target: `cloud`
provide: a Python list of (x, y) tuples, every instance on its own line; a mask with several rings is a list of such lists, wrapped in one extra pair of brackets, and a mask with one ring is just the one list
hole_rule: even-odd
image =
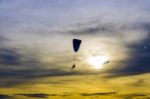
[(7, 49), (3, 48), (5, 49), (0, 49), (0, 64), (5, 65), (20, 65), (20, 58), (21, 56), (17, 53), (16, 53), (14, 49)]
[(0, 94), (0, 99), (13, 99), (12, 96), (4, 94)]
[(118, 92), (101, 92), (99, 93), (82, 93), (79, 95), (84, 96), (95, 96), (106, 95), (104, 96), (109, 95), (113, 95), (117, 93)]
[(20, 93), (22, 94), (14, 94), (14, 96), (19, 95), (29, 97), (42, 98), (48, 98), (50, 96), (58, 96), (63, 97), (70, 96), (70, 94), (65, 94), (67, 93), (61, 94), (52, 94), (38, 93), (28, 94), (24, 94)]
[(123, 75), (134, 75), (138, 74), (149, 73), (150, 71), (149, 64), (150, 66), (149, 60), (150, 62), (150, 43), (149, 45), (150, 39), (148, 38), (146, 39), (145, 39), (140, 43), (136, 44), (138, 43), (130, 44), (128, 45), (128, 49), (130, 49), (129, 56), (130, 56), (126, 61), (125, 59), (122, 63), (126, 65), (122, 67), (124, 68), (116, 69), (112, 69), (108, 72), (113, 72), (115, 74), (119, 76), (120, 74), (120, 76)]
[(0, 64), (3, 65), (20, 65), (20, 58), (21, 56), (15, 51), (18, 50), (14, 48), (10, 48), (6, 47), (6, 43), (7, 43), (11, 40), (7, 38), (5, 38), (5, 37), (0, 35), (0, 45), (1, 43), (0, 50)]
[[(96, 18), (97, 22), (93, 22), (94, 21), (92, 20), (88, 21), (88, 22), (85, 23), (87, 24), (78, 23), (73, 25), (74, 27), (75, 28), (71, 27), (69, 28), (73, 30), (69, 30), (68, 32), (74, 35), (91, 35), (98, 34), (102, 34), (102, 32), (107, 33), (111, 34), (110, 33), (111, 31), (111, 33), (115, 31), (115, 28), (113, 24), (111, 23), (101, 23), (101, 20), (97, 20)], [(89, 21), (93, 21), (91, 22)]]
[[(109, 45), (110, 49), (115, 46), (119, 48), (124, 49), (128, 51), (133, 51), (131, 55), (128, 53), (129, 60), (121, 61), (118, 65), (122, 65), (123, 61), (123, 65), (126, 64), (126, 66), (122, 66), (118, 69), (114, 70), (115, 66), (110, 71), (119, 75), (126, 74), (128, 75), (136, 73), (142, 73), (149, 72), (149, 70), (144, 67), (143, 68), (141, 72), (142, 67), (139, 65), (146, 65), (142, 64), (141, 60), (145, 60), (144, 61), (143, 63), (148, 63), (149, 60), (148, 55), (143, 57), (144, 56), (135, 56), (140, 54), (136, 54), (138, 53), (147, 53), (136, 47), (137, 44), (142, 47), (145, 43), (145, 41), (144, 41), (147, 37), (148, 30), (149, 24), (147, 23), (136, 23), (131, 23), (133, 24), (126, 23), (122, 24), (110, 22), (107, 23), (99, 21), (95, 21), (91, 20), (93, 22), (89, 22), (85, 24), (78, 26), (72, 27), (73, 31), (70, 31), (71, 35), (78, 34), (84, 36), (86, 35), (90, 37), (92, 35), (88, 35), (93, 33), (97, 35), (97, 37), (102, 35), (103, 39), (104, 39), (109, 42), (112, 42), (112, 45), (108, 44), (109, 43), (104, 43), (105, 45)], [(70, 71), (64, 66), (61, 65), (66, 62), (70, 62), (71, 58), (69, 57), (71, 57), (68, 53), (67, 55), (62, 57), (57, 54), (57, 50), (53, 58), (48, 59), (48, 62), (43, 62), (44, 58), (48, 58), (52, 55), (54, 54), (51, 48), (50, 49), (46, 47), (48, 49), (43, 53), (43, 47), (34, 48), (30, 46), (26, 47), (26, 48), (17, 44), (13, 45), (20, 48), (21, 49), (15, 49), (11, 48), (10, 44), (8, 42), (8, 46), (10, 46), (10, 48), (3, 48), (3, 46), (0, 50), (0, 54), (1, 60), (0, 59), (1, 64), (5, 65), (19, 65), (17, 66), (26, 69), (24, 70), (9, 70), (1, 69), (4, 70), (2, 74), (9, 72), (7, 71), (11, 72), (5, 75), (8, 76), (9, 74), (17, 76), (24, 76), (28, 77), (39, 76), (43, 77), (46, 76), (69, 75), (88, 74), (93, 73), (91, 72), (89, 73), (85, 72), (81, 73), (80, 71), (74, 72)], [(133, 38), (129, 38), (130, 35), (127, 33), (125, 33), (127, 31), (132, 33), (134, 30), (133, 36), (135, 38), (133, 41)], [(120, 53), (121, 54), (126, 54), (124, 50), (119, 52), (116, 50), (114, 50), (114, 54)], [(93, 40), (93, 43), (97, 42), (102, 39), (100, 38), (96, 38), (95, 36), (96, 40)], [(121, 40), (127, 37), (130, 42), (127, 42), (123, 40)], [(40, 67), (45, 68), (39, 72), (38, 68)], [(35, 37), (40, 37), (34, 34), (35, 38), (36, 41), (38, 39)], [(48, 67), (49, 73), (48, 73), (46, 69), (47, 69), (48, 65), (52, 65)], [(66, 49), (62, 51), (61, 50), (59, 54), (66, 50)], [(49, 56), (47, 56), (47, 53), (51, 54)], [(38, 69), (31, 69), (36, 67)], [(142, 30), (143, 34), (140, 34)], [(113, 41), (117, 39), (117, 42)], [(40, 46), (40, 43), (36, 43)], [(45, 52), (49, 50), (51, 51), (49, 52)], [(141, 62), (137, 65), (136, 63)], [(13, 67), (11, 69), (15, 68), (15, 66)], [(119, 31), (123, 32), (123, 33), (119, 33), (121, 32)], [(142, 38), (140, 37), (144, 35)], [(34, 50), (38, 50), (37, 52)], [(144, 59), (145, 57), (147, 61)], [(23, 42), (21, 43), (26, 43), (24, 42)], [(83, 61), (81, 60), (80, 60), (78, 61)], [(28, 70), (28, 69), (30, 69), (32, 70)], [(125, 62), (128, 61), (127, 63)], [(133, 65), (131, 66), (128, 65)], [(32, 73), (29, 72), (34, 72)]]
[(113, 97), (118, 98), (118, 97), (123, 98), (131, 98), (140, 97), (145, 98), (150, 94), (146, 93), (130, 93), (124, 94), (120, 94), (116, 92), (105, 92), (107, 93), (103, 92), (105, 93), (90, 93), (92, 94), (84, 93), (79, 94), (82, 96), (109, 96), (113, 95)]
[[(150, 42), (148, 41), (150, 40), (146, 41), (147, 35), (148, 32), (149, 34), (149, 24), (147, 23), (139, 23), (137, 26), (137, 23), (130, 24), (126, 24), (112, 23), (100, 23), (100, 21), (94, 21), (93, 23), (89, 22), (78, 27), (79, 26), (74, 27), (73, 25), (73, 30), (69, 32), (74, 34), (77, 33), (82, 36), (87, 35), (90, 37), (89, 33), (90, 34), (94, 34), (93, 33), (99, 36), (103, 36), (106, 41), (112, 42), (114, 43), (111, 44), (115, 44), (123, 49), (132, 50), (131, 54), (128, 55), (129, 59), (130, 60), (123, 61), (123, 64), (126, 64), (126, 66), (120, 66), (121, 68), (115, 70), (116, 67), (112, 68), (111, 72), (114, 73), (114, 72), (118, 75), (128, 75), (136, 73), (142, 73), (149, 72), (149, 69), (144, 68), (146, 67), (144, 63), (148, 63), (149, 55), (146, 53), (148, 53), (149, 50), (146, 51), (137, 47), (137, 44), (142, 47), (144, 44)], [(56, 64), (66, 63), (64, 62), (70, 62), (71, 59), (69, 55), (63, 56), (63, 57), (55, 55), (52, 59), (52, 60), (53, 61), (47, 60), (51, 62), (43, 62), (41, 61), (42, 57), (44, 59), (47, 55), (48, 54), (43, 54), (43, 48), (40, 47), (39, 50), (38, 48), (28, 47), (26, 48), (22, 46), (15, 45), (15, 46), (20, 48), (21, 49), (16, 49), (10, 48), (12, 47), (8, 48), (1, 47), (0, 52), (1, 61), (0, 59), (1, 64), (6, 65), (10, 65), (11, 67), (11, 69), (15, 68), (16, 67), (11, 65), (17, 65), (17, 67), (25, 68), (24, 69), (24, 70), (7, 70), (3, 68), (2, 70), (5, 70), (0, 74), (3, 74), (3, 77), (10, 76), (10, 75), (15, 77), (19, 76), (26, 77), (42, 77), (46, 76), (69, 75), (92, 74), (92, 72), (89, 73), (85, 72), (81, 73), (80, 71), (75, 72), (69, 71), (68, 70), (65, 66), (60, 65), (60, 66)], [(121, 39), (128, 38), (130, 35), (126, 33), (121, 34), (120, 31), (125, 33), (127, 29), (130, 32), (135, 30), (135, 34), (133, 35), (136, 39), (131, 41), (130, 43), (125, 41), (121, 41), (122, 43), (121, 42), (122, 46), (112, 40), (112, 38), (117, 40), (118, 43)], [(141, 38), (140, 38), (142, 34), (136, 33), (137, 30), (143, 31), (144, 34), (144, 35), (141, 40)], [(42, 52), (36, 53), (34, 50), (36, 49), (41, 51)], [(143, 56), (142, 57), (143, 53), (147, 54), (147, 55), (148, 56)], [(45, 68), (40, 71), (39, 67)], [(51, 65), (49, 69), (47, 67), (47, 65)], [(144, 65), (143, 69), (140, 69), (143, 67), (139, 65)], [(118, 51), (113, 52), (118, 54)], [(127, 54), (123, 52), (119, 53), (125, 54)], [(109, 45), (109, 47), (113, 46), (114, 45)], [(1, 40), (5, 41), (5, 38)], [(36, 69), (32, 69), (30, 68), (35, 68), (36, 66)], [(48, 72), (46, 69), (50, 70)], [(142, 54), (137, 54), (137, 53), (141, 53)], [(96, 41), (93, 42), (97, 42), (97, 39)], [(143, 59), (146, 58), (147, 60)], [(122, 65), (122, 62), (121, 64), (118, 65)], [(143, 62), (140, 61), (143, 60)], [(96, 38), (99, 39), (101, 38)], [(9, 47), (9, 42), (8, 45)], [(52, 53), (51, 51), (50, 54)], [(140, 55), (142, 56), (138, 56), (139, 55)], [(78, 60), (81, 61), (83, 60)]]
[[(139, 21), (131, 22), (133, 21), (129, 22), (115, 22), (111, 20), (112, 21), (107, 22), (103, 21), (102, 22), (100, 21), (105, 19), (102, 16), (102, 18), (98, 20), (98, 19), (94, 19), (89, 21), (89, 20), (84, 24), (79, 23), (69, 26), (66, 29), (65, 34), (66, 32), (66, 31), (70, 33), (74, 35), (88, 35), (90, 36), (98, 34), (100, 34), (96, 36), (100, 36), (107, 38), (110, 37), (112, 38), (119, 39), (119, 40), (124, 42), (126, 45), (126, 43), (129, 44), (133, 44), (138, 43), (142, 41), (147, 38), (147, 37), (149, 34), (149, 22), (137, 22)], [(97, 21), (92, 22), (94, 21), (92, 20), (97, 20)], [(98, 37), (100, 38), (102, 37)]]
[(40, 93), (36, 93), (34, 94), (14, 94), (16, 95), (20, 95), (29, 97), (42, 98), (48, 98), (49, 94)]
[(144, 93), (132, 93), (130, 94), (120, 94), (117, 96), (124, 98), (136, 98), (134, 97), (146, 98), (147, 99), (147, 96), (150, 94)]
[[(84, 2), (82, 1), (74, 2), (65, 1), (67, 2), (37, 1), (32, 1), (16, 1), (12, 2), (8, 1), (1, 1), (0, 12), (0, 19), (3, 24), (0, 24), (0, 42), (4, 46), (0, 46), (0, 76), (4, 78), (5, 77), (15, 78), (17, 77), (25, 79), (29, 79), (41, 77), (54, 76), (81, 75), (94, 74), (94, 71), (90, 71), (87, 63), (84, 63), (86, 56), (95, 54), (110, 54), (112, 57), (112, 61), (110, 62), (110, 66), (106, 66), (106, 73), (112, 73), (112, 75), (119, 75), (117, 76), (139, 74), (150, 72), (150, 69), (148, 68), (149, 62), (149, 48), (143, 49), (143, 45), (144, 47), (150, 41), (148, 37), (150, 33), (149, 13), (149, 1), (144, 0), (144, 2), (126, 1), (118, 1), (116, 9), (116, 1), (115, 3), (111, 1), (107, 2), (103, 1), (88, 1)], [(83, 46), (78, 56), (79, 60), (78, 61), (79, 64), (83, 63), (77, 71), (70, 71), (70, 65), (72, 65), (72, 47), (71, 42), (73, 37), (78, 37), (83, 39)], [(24, 82), (22, 81), (16, 80), (16, 84)]]
[[(121, 23), (113, 22), (104, 23), (97, 21), (96, 22), (91, 24), (89, 21), (89, 23), (77, 26), (77, 30), (75, 27), (74, 31), (69, 32), (74, 34), (81, 35), (91, 35), (89, 36), (95, 35), (99, 36), (99, 40), (102, 37), (107, 40), (108, 38), (108, 41), (112, 41), (113, 43), (109, 47), (111, 50), (111, 46), (119, 46), (122, 48), (118, 49), (112, 51), (115, 51), (112, 53), (118, 54), (127, 55), (127, 58), (124, 59), (119, 62), (118, 63), (119, 67), (115, 68), (117, 67), (115, 66), (109, 70), (106, 69), (106, 73), (108, 70), (109, 74), (111, 72), (115, 74), (113, 75), (118, 75), (118, 76), (139, 74), (146, 73), (150, 72), (149, 68), (148, 67), (150, 59), (149, 57), (150, 47), (150, 39), (148, 38), (150, 34), (150, 28), (149, 30), (150, 24), (149, 22), (141, 22), (137, 21), (128, 23), (128, 22)], [(113, 40), (113, 39), (117, 39), (118, 41), (116, 42), (121, 42), (120, 44), (113, 42)], [(126, 53), (120, 49), (124, 49), (128, 52)], [(107, 46), (107, 43), (106, 44)], [(119, 50), (121, 51), (118, 51)]]
[[(1, 84), (0, 85), (2, 87), (12, 87), (17, 86), (21, 84), (25, 84), (30, 83), (28, 84), (32, 83), (32, 81), (46, 77), (57, 77), (62, 76), (77, 75), (85, 75), (85, 73), (83, 72), (64, 71), (59, 69), (49, 69), (37, 68), (35, 69), (27, 69), (19, 70), (5, 69), (1, 69), (0, 75), (1, 79), (3, 79), (5, 80), (0, 81)], [(51, 84), (65, 84), (66, 81), (53, 82), (52, 80)], [(4, 78), (8, 78), (6, 79)]]

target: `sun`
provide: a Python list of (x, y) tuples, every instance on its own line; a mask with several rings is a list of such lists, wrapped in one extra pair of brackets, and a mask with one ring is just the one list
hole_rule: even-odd
[(109, 60), (107, 55), (102, 55), (98, 56), (92, 56), (87, 59), (87, 61), (90, 65), (96, 67), (94, 68), (98, 69), (102, 68), (104, 63)]

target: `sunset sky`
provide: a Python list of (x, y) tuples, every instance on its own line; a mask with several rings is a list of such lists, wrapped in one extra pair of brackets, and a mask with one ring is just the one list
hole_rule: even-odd
[[(132, 99), (137, 98), (142, 99), (146, 99), (150, 98), (150, 23), (150, 0), (0, 0), (0, 99), (10, 98), (11, 99), (40, 99), (44, 98), (49, 99), (94, 99), (98, 98), (103, 99)], [(82, 43), (79, 50), (76, 54), (76, 68), (72, 70), (72, 66), (75, 52), (73, 51), (72, 40), (75, 38), (81, 39)], [(105, 61), (111, 61), (107, 64), (104, 64)]]

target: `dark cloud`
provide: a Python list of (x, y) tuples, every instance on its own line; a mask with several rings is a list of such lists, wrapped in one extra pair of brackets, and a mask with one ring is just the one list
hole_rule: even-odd
[(65, 97), (70, 96), (70, 94), (62, 94), (64, 95), (60, 95), (58, 96)]
[(121, 35), (123, 34), (118, 34), (118, 32), (131, 31), (136, 31), (149, 32), (150, 30), (150, 22), (135, 22), (127, 23), (113, 22), (109, 21), (111, 22), (101, 22), (102, 19), (100, 20), (101, 19), (97, 20), (96, 18), (96, 21), (91, 20), (87, 22), (85, 23), (87, 24), (83, 24), (79, 23), (74, 26), (75, 27), (70, 30), (64, 32), (67, 33), (68, 33), (68, 32), (75, 35), (80, 35), (99, 34), (104, 35), (108, 37), (109, 36), (114, 36), (112, 37), (116, 36)]
[(48, 98), (49, 94), (40, 93), (36, 93), (34, 94), (17, 94), (15, 95), (20, 95), (29, 97), (40, 98)]
[(13, 99), (12, 96), (4, 94), (0, 94), (0, 99)]
[(29, 97), (42, 98), (48, 98), (50, 96), (57, 96), (64, 97), (72, 95), (70, 94), (65, 94), (67, 93), (61, 94), (52, 94), (38, 93), (34, 93), (32, 94), (16, 94), (14, 95), (19, 95)]
[(49, 96), (58, 96), (58, 94), (49, 94)]
[(113, 95), (118, 93), (116, 92), (101, 92), (99, 93), (82, 93), (79, 95), (84, 96), (94, 96), (107, 95)]
[[(9, 48), (7, 44), (9, 44), (8, 41), (10, 41), (10, 39), (8, 39), (2, 36), (0, 36), (0, 45), (1, 43), (0, 48), (0, 65), (19, 65), (20, 63), (20, 58), (21, 56), (17, 53), (17, 49), (13, 48)], [(7, 45), (7, 48), (6, 46)]]
[(118, 94), (119, 97), (127, 99), (132, 99), (136, 97), (136, 98), (139, 97), (143, 99), (147, 99), (147, 98), (149, 94), (145, 93), (132, 93), (130, 94)]
[(84, 34), (82, 35), (87, 34), (91, 34), (96, 33), (100, 31), (107, 31), (107, 29), (103, 26), (104, 27), (99, 26), (101, 27), (98, 26), (97, 27), (93, 27), (85, 28), (79, 30), (73, 31), (69, 31), (70, 33), (75, 34)]
[(140, 29), (141, 29), (150, 33), (150, 22), (143, 22), (139, 23), (139, 25), (135, 28)]
[[(132, 50), (131, 57), (128, 64), (134, 66), (132, 67), (136, 66), (135, 71), (137, 71), (141, 70), (139, 71), (144, 72), (149, 72), (150, 70), (149, 66), (150, 64), (150, 38), (146, 39), (143, 43), (139, 44), (135, 44), (130, 46), (131, 49), (132, 47), (133, 52)], [(134, 71), (133, 69), (135, 69), (131, 67), (131, 71)], [(148, 36), (150, 36), (149, 34)]]
[(129, 42), (126, 46), (126, 48), (130, 50), (129, 53), (129, 58), (125, 60), (121, 61), (120, 65), (122, 65), (124, 66), (120, 68), (119, 67), (117, 68), (115, 67), (107, 71), (106, 69), (107, 72), (112, 72), (113, 74), (108, 77), (112, 77), (123, 76), (130, 75), (134, 75), (138, 74), (149, 73), (150, 71), (149, 64), (150, 66), (150, 37), (149, 39), (150, 35), (150, 23), (146, 22), (142, 23), (138, 23), (132, 26), (134, 27), (131, 28), (136, 29), (138, 29), (143, 31), (144, 32), (146, 31), (148, 34), (146, 38), (140, 42), (130, 43)]
[(122, 98), (125, 99), (123, 98), (127, 99), (131, 99), (137, 97), (135, 98), (139, 97), (143, 99), (145, 99), (150, 95), (147, 93), (132, 93), (120, 94), (116, 92), (105, 92), (103, 93), (89, 93), (91, 94), (86, 93), (82, 93), (79, 95), (84, 96), (108, 96), (112, 95), (117, 98), (120, 97), (118, 98)]
[[(103, 36), (103, 34), (108, 36), (112, 36), (109, 34), (116, 33), (114, 32), (118, 31), (118, 29), (116, 25), (118, 25), (111, 22), (105, 23), (101, 23), (101, 20), (94, 21), (94, 23), (91, 19), (91, 21), (90, 21), (85, 24), (79, 24), (81, 25), (75, 24), (79, 26), (74, 26), (77, 27), (73, 29), (66, 32), (68, 33), (68, 32), (74, 35), (87, 35), (92, 34), (90, 35), (97, 34), (102, 34)], [(92, 24), (91, 22), (92, 21)]]
[(72, 94), (67, 94), (63, 93), (65, 94), (49, 94), (49, 96), (58, 96), (63, 97), (70, 96)]
[[(60, 76), (76, 75), (85, 75), (85, 73), (76, 72), (70, 71), (69, 72), (58, 69), (51, 69), (35, 68), (37, 69), (19, 70), (13, 70), (5, 69), (1, 70), (0, 75), (1, 79), (3, 79), (5, 80), (2, 80), (0, 86), (3, 87), (9, 87), (16, 86), (23, 83), (31, 83), (29, 82), (35, 79), (38, 79), (44, 77)], [(53, 82), (51, 83), (59, 84), (63, 84), (66, 82), (62, 81), (64, 82)], [(8, 79), (5, 79), (6, 77)]]
[(60, 76), (71, 75), (75, 75), (80, 74), (78, 75), (82, 75), (85, 73), (81, 73), (73, 71), (67, 71), (69, 72), (58, 69), (49, 69), (37, 68), (35, 69), (30, 69), (24, 70), (26, 69), (22, 70), (13, 70), (5, 69), (1, 70), (0, 75), (0, 77), (16, 77), (31, 78), (41, 77), (56, 76)]
[(127, 65), (125, 67), (120, 69), (120, 70), (117, 71), (113, 70), (117, 73), (118, 73), (126, 75), (132, 75), (136, 74), (149, 73), (150, 71), (149, 64), (150, 66), (150, 40), (149, 38), (147, 39), (143, 42), (144, 43), (138, 44), (129, 45), (129, 48), (132, 50), (130, 54), (130, 58), (127, 60), (123, 62)]
[(0, 64), (5, 65), (20, 65), (20, 60), (21, 56), (14, 50), (16, 49), (5, 48), (1, 48), (0, 51)]

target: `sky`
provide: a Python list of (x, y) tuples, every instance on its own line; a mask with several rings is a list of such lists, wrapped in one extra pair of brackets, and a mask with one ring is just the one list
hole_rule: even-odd
[[(150, 97), (150, 92), (147, 90), (150, 89), (150, 80), (148, 79), (150, 76), (150, 36), (150, 1), (146, 0), (0, 0), (0, 98), (20, 98), (24, 99), (29, 98), (41, 98), (66, 99), (83, 98), (88, 99), (95, 98), (112, 98), (117, 99), (142, 97), (142, 99), (146, 99)], [(82, 41), (79, 51), (76, 53), (73, 51), (72, 40), (75, 38), (81, 39)], [(76, 68), (72, 70), (73, 58), (75, 54), (76, 54)], [(99, 65), (106, 57), (111, 63)], [(94, 68), (97, 64), (102, 68)], [(93, 62), (96, 57), (97, 59)]]

